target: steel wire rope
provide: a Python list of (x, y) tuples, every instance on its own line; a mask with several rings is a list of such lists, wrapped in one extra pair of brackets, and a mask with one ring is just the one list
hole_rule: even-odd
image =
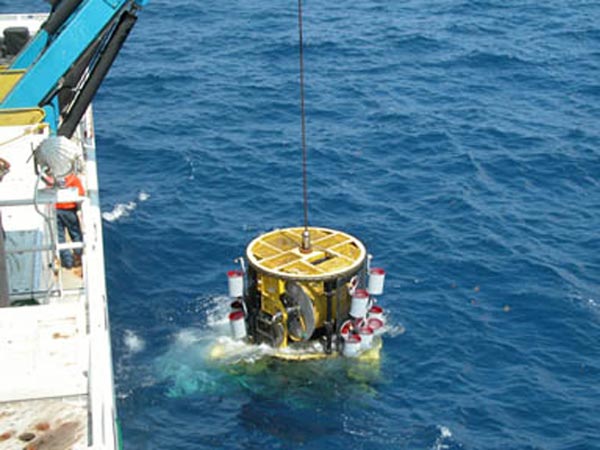
[(305, 108), (304, 65), (303, 39), (302, 0), (298, 0), (298, 21), (299, 43), (300, 82), (301, 121), (302, 158), (303, 193), (304, 232), (301, 249), (308, 252), (311, 248), (310, 239), (310, 234), (308, 230), (308, 190), (307, 157)]

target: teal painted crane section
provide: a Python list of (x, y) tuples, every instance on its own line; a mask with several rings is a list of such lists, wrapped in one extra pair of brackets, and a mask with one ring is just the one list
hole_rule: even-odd
[[(81, 83), (73, 83), (84, 87), (74, 93), (72, 100), (76, 101), (84, 90), (88, 80), (94, 79), (95, 86), (87, 87), (93, 96), (135, 21), (135, 15), (138, 9), (147, 4), (147, 0), (62, 0), (55, 8), (40, 30), (15, 59), (9, 69), (23, 69), (27, 71), (0, 103), (0, 109), (42, 107), (46, 110), (50, 125), (56, 131), (62, 114), (63, 123), (65, 111), (71, 111), (73, 105), (62, 108), (58, 101), (58, 94), (64, 87), (64, 80), (74, 69), (80, 77)], [(96, 66), (100, 65), (104, 53), (109, 53), (110, 65), (96, 71)], [(94, 72), (102, 72), (102, 77), (92, 77)], [(89, 69), (74, 68), (83, 64)], [(118, 42), (114, 45), (110, 45), (113, 40)]]

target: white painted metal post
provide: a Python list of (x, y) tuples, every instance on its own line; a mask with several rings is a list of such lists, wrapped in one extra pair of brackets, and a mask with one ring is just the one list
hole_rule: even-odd
[(0, 210), (0, 307), (7, 307), (10, 305), (9, 292), (8, 282), (7, 265), (5, 247), (5, 243), (4, 230), (2, 224), (2, 216)]

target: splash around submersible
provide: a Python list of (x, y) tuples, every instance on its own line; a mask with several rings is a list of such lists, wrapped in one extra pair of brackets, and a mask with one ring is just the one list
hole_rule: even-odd
[[(228, 317), (233, 340), (259, 345), (266, 344), (272, 348), (271, 356), (289, 360), (306, 360), (340, 356), (373, 360), (379, 359), (382, 342), (381, 336), (385, 329), (386, 321), (383, 308), (377, 304), (376, 296), (383, 294), (385, 275), (384, 269), (370, 267), (371, 258), (361, 240), (342, 231), (308, 225), (308, 200), (306, 158), (306, 142), (302, 16), (302, 0), (298, 0), (298, 16), (300, 71), (300, 96), (301, 102), (304, 226), (272, 230), (257, 237), (247, 246), (245, 258), (238, 258), (242, 268), (228, 272), (229, 295), (231, 303)], [(211, 357), (218, 359), (228, 357), (226, 347), (218, 343), (211, 351)]]

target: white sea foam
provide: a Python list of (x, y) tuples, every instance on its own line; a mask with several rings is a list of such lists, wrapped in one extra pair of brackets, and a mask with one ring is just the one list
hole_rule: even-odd
[(125, 330), (124, 337), (123, 339), (126, 347), (129, 353), (133, 354), (142, 351), (145, 347), (145, 341), (140, 337), (132, 330)]
[(112, 211), (102, 213), (102, 218), (109, 222), (114, 222), (123, 217), (127, 217), (138, 205), (133, 201), (123, 204), (124, 203), (119, 203), (115, 205)]
[[(109, 222), (114, 222), (122, 218), (130, 215), (130, 213), (136, 209), (139, 204), (135, 201), (130, 201), (126, 203), (117, 203), (110, 212), (106, 212), (102, 213), (102, 218)], [(137, 201), (142, 202), (146, 201), (150, 198), (149, 194), (141, 190), (137, 197)]]
[(444, 426), (440, 426), (439, 428), (440, 432), (440, 437), (443, 438), (448, 438), (452, 437), (452, 433), (451, 433), (450, 429)]
[(192, 328), (187, 328), (179, 331), (175, 336), (175, 345), (181, 347), (186, 347), (194, 344), (198, 342), (202, 339), (201, 330)]
[(593, 315), (597, 317), (600, 317), (600, 301), (596, 299), (589, 297), (591, 298), (585, 298), (584, 301), (585, 307), (590, 310)]
[(214, 341), (209, 355), (213, 360), (218, 361), (224, 364), (231, 364), (240, 362), (253, 363), (267, 356), (273, 355), (275, 351), (273, 348), (266, 344), (257, 345), (248, 343), (244, 341), (235, 340), (228, 336), (220, 336)]
[(218, 296), (211, 299), (211, 303), (207, 312), (206, 319), (208, 327), (219, 330), (229, 326), (228, 321), (228, 314), (230, 311), (231, 298), (224, 296)]
[(265, 345), (260, 346), (248, 344), (242, 341), (236, 341), (225, 335), (218, 335), (214, 330), (207, 327), (181, 329), (173, 336), (173, 340), (166, 353), (157, 358), (154, 365), (157, 379), (166, 381), (169, 387), (166, 395), (170, 397), (178, 397), (190, 395), (200, 392), (219, 392), (227, 387), (223, 381), (228, 377), (227, 372), (219, 369), (222, 365), (226, 365), (242, 361), (252, 363), (264, 357), (268, 352), (272, 352), (271, 348)]
[(391, 337), (395, 337), (404, 334), (406, 330), (404, 326), (401, 324), (393, 324), (391, 325), (386, 325), (385, 334)]
[(148, 370), (147, 366), (132, 363), (133, 355), (143, 351), (146, 347), (146, 341), (132, 330), (126, 329), (123, 335), (123, 342), (125, 346), (125, 351), (121, 353), (115, 364), (116, 377), (116, 396), (120, 399), (126, 399), (139, 388), (141, 388), (155, 385), (157, 381), (153, 372)]
[[(219, 369), (225, 366), (242, 362), (251, 364), (280, 352), (286, 353), (291, 356), (319, 350), (319, 345), (316, 341), (312, 349), (275, 349), (265, 344), (257, 345), (241, 340), (232, 340), (228, 316), (232, 299), (224, 295), (208, 298), (197, 298), (199, 308), (194, 310), (194, 315), (200, 318), (201, 324), (179, 330), (173, 335), (168, 350), (155, 361), (155, 377), (168, 382), (169, 390), (167, 395), (177, 397), (189, 395), (200, 392), (216, 392), (223, 388), (221, 380), (228, 373)], [(404, 332), (404, 327), (400, 324), (387, 323), (385, 335), (398, 336)], [(440, 445), (444, 445), (444, 440), (450, 431), (445, 428), (441, 430)], [(446, 447), (439, 447), (440, 450)]]
[(189, 156), (187, 154), (184, 158), (190, 169), (188, 177), (188, 180), (194, 180), (195, 176), (195, 163), (193, 159)]
[(438, 426), (439, 434), (431, 450), (446, 450), (450, 448), (448, 441), (452, 438), (452, 434), (451, 430), (447, 427), (443, 426)]

